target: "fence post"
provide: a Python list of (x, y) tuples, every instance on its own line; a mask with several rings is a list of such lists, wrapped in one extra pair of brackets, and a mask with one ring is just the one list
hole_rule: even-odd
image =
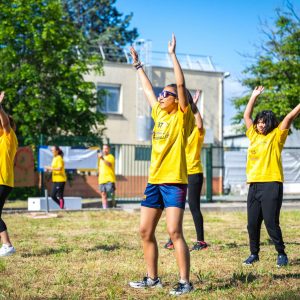
[(207, 202), (211, 202), (212, 200), (212, 183), (213, 179), (212, 168), (212, 143), (211, 145), (210, 143), (208, 148), (206, 148), (206, 200)]

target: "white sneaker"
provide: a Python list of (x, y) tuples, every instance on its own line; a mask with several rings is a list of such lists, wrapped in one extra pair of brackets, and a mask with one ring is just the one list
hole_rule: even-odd
[(192, 292), (194, 289), (192, 283), (188, 282), (183, 282), (185, 281), (180, 280), (173, 288), (170, 292), (169, 294), (175, 296), (180, 296), (180, 295)]
[(14, 247), (12, 246), (8, 246), (7, 244), (3, 244), (1, 248), (0, 249), (0, 257), (9, 256), (15, 253), (16, 251)]
[(160, 280), (160, 278), (158, 278), (154, 280), (149, 277), (144, 277), (141, 281), (129, 282), (129, 285), (134, 288), (140, 289), (141, 288), (162, 288), (162, 284)]

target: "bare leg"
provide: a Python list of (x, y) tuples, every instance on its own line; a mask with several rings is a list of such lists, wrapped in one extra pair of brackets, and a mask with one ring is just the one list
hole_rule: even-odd
[(105, 208), (109, 207), (108, 206), (107, 193), (105, 192), (101, 192), (102, 203), (102, 207)]
[(157, 242), (155, 236), (155, 229), (163, 211), (160, 209), (141, 206), (140, 234), (142, 239), (144, 256), (146, 262), (147, 270), (147, 276), (153, 279), (157, 278), (158, 274), (158, 249)]
[(7, 230), (4, 231), (0, 233), (1, 241), (3, 244), (7, 244), (8, 246), (12, 246), (11, 242), (9, 238), (9, 236)]
[(170, 237), (174, 245), (175, 250), (175, 254), (178, 266), (179, 267), (180, 279), (189, 282), (190, 264), (190, 253), (183, 235), (182, 225), (184, 210), (177, 207), (166, 207), (167, 229)]

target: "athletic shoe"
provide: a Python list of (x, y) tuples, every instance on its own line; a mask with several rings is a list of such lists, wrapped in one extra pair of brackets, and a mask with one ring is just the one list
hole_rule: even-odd
[(254, 254), (251, 254), (243, 263), (243, 265), (251, 265), (256, 262), (259, 261), (259, 256)]
[(59, 205), (61, 209), (64, 209), (64, 199), (59, 199), (59, 203), (61, 203)]
[(202, 241), (197, 241), (193, 246), (191, 250), (191, 251), (196, 250), (200, 250), (207, 249), (208, 246), (206, 242)]
[(138, 288), (136, 289), (143, 288), (162, 288), (162, 284), (160, 280), (160, 278), (158, 278), (154, 280), (149, 277), (144, 277), (142, 281), (129, 282), (129, 285), (133, 288)]
[(0, 257), (9, 256), (15, 253), (16, 251), (14, 247), (12, 246), (8, 246), (7, 244), (3, 244), (1, 248), (0, 249)]
[(169, 240), (164, 246), (164, 248), (170, 250), (174, 250), (174, 245), (171, 239), (169, 239)]
[(179, 296), (183, 294), (189, 293), (190, 292), (194, 290), (192, 283), (189, 282), (179, 281), (173, 288), (170, 292), (170, 295)]
[(288, 259), (287, 255), (283, 254), (279, 254), (281, 255), (278, 255), (277, 262), (277, 267), (281, 267), (289, 265), (288, 264)]

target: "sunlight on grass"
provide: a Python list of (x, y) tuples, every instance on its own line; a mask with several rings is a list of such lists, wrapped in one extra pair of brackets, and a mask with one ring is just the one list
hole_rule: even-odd
[[(157, 229), (157, 237), (160, 252), (159, 271), (165, 287), (159, 290), (154, 289), (139, 291), (131, 289), (128, 285), (129, 280), (141, 279), (145, 273), (145, 268), (138, 231), (140, 214), (117, 211), (88, 211), (83, 212), (60, 212), (57, 219), (32, 219), (23, 214), (3, 215), (17, 251), (16, 255), (0, 259), (0, 299), (154, 299), (165, 299), (172, 286), (178, 279), (178, 272), (173, 252), (162, 248), (167, 239), (165, 216), (163, 215)], [(270, 242), (263, 226), (262, 232), (260, 262), (252, 267), (243, 267), (241, 263), (249, 253), (245, 213), (222, 213), (210, 212), (204, 213), (206, 239), (209, 244), (208, 250), (197, 252), (191, 252), (191, 277), (196, 291), (180, 299), (299, 299), (300, 260), (299, 253), (300, 238), (299, 233), (299, 225), (300, 211), (283, 211), (281, 220), (283, 232), (291, 264), (286, 268), (280, 269), (276, 268), (276, 255), (274, 247)], [(184, 222), (186, 240), (191, 247), (195, 234), (191, 214), (187, 211)]]

